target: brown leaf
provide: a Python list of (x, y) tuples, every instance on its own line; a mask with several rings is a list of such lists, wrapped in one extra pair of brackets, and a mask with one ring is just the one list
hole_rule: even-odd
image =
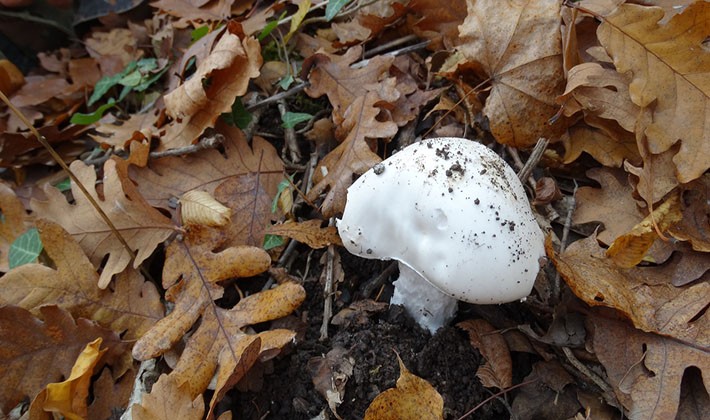
[(407, 14), (407, 22), (413, 33), (420, 38), (427, 39), (431, 41), (427, 48), (433, 51), (445, 50), (459, 44), (459, 32), (458, 27), (462, 24), (466, 14), (466, 0), (456, 0), (448, 2), (444, 8), (438, 0), (412, 0), (407, 5), (408, 9), (414, 13)]
[(128, 171), (130, 177), (137, 185), (138, 191), (152, 206), (168, 210), (171, 209), (170, 201), (178, 198), (188, 191), (195, 190), (203, 190), (215, 196), (215, 189), (228, 179), (248, 177), (252, 174), (256, 175), (263, 190), (272, 198), (276, 195), (279, 182), (283, 179), (283, 164), (275, 148), (263, 138), (254, 137), (250, 146), (241, 130), (221, 128), (225, 136), (223, 153), (213, 149), (205, 150), (186, 157), (168, 157), (152, 160), (148, 167), (126, 166), (131, 162), (123, 161), (118, 167), (121, 173)]
[(30, 225), (30, 218), (27, 214), (21, 201), (18, 199), (13, 191), (7, 184), (0, 182), (0, 211), (3, 215), (3, 219), (0, 223), (0, 272), (7, 272), (9, 269), (8, 255), (10, 247), (17, 237), (24, 233)]
[(90, 321), (81, 318), (76, 321), (65, 311), (55, 306), (44, 306), (39, 310), (44, 321), (37, 319), (24, 309), (13, 306), (1, 306), (0, 311), (0, 403), (0, 408), (6, 413), (26, 396), (34, 396), (48, 383), (70, 376), (72, 366), (86, 344), (99, 337), (103, 338), (104, 342), (110, 349), (105, 360), (110, 363), (118, 358), (127, 348), (116, 333), (102, 328)]
[(710, 4), (701, 0), (691, 5), (665, 25), (657, 24), (665, 13), (659, 8), (628, 4), (621, 5), (614, 13), (606, 17), (597, 32), (599, 40), (611, 56), (619, 73), (630, 72), (634, 75), (629, 89), (632, 101), (640, 107), (650, 107), (653, 111), (652, 122), (645, 130), (651, 153), (660, 154), (680, 140), (680, 149), (673, 159), (676, 167), (678, 180), (683, 184), (701, 176), (710, 166), (710, 161), (706, 158), (710, 153), (710, 125), (706, 123), (710, 118), (710, 54), (703, 45), (710, 30)]
[(644, 218), (632, 196), (633, 189), (623, 179), (625, 175), (622, 171), (616, 171), (606, 168), (590, 169), (587, 175), (601, 184), (601, 188), (585, 187), (579, 188), (576, 194), (576, 206), (573, 218), (574, 224), (586, 223), (594, 221), (601, 221), (605, 228), (598, 236), (599, 240), (606, 244), (611, 244), (613, 240), (629, 231)]
[(229, 222), (230, 218), (231, 210), (215, 199), (208, 193), (204, 191), (193, 190), (185, 193), (180, 200), (182, 221), (184, 225), (197, 224), (208, 226), (223, 226)]
[(88, 419), (109, 419), (114, 412), (121, 412), (125, 410), (130, 397), (134, 381), (136, 375), (136, 371), (131, 369), (126, 374), (115, 380), (112, 376), (110, 369), (104, 369), (94, 383), (92, 390), (93, 400), (91, 404), (88, 408)]
[(216, 380), (215, 392), (212, 397), (207, 418), (209, 419), (213, 418), (216, 405), (233, 386), (242, 379), (253, 365), (258, 359), (261, 348), (261, 340), (259, 336), (249, 335), (245, 334), (243, 340), (237, 341), (237, 347), (225, 346), (219, 354), (218, 369)]
[(150, 393), (143, 395), (142, 400), (140, 404), (135, 404), (130, 408), (131, 412), (131, 418), (138, 420), (173, 420), (177, 419), (186, 420), (202, 420), (204, 412), (204, 406), (202, 394), (195, 397), (191, 396), (187, 386), (179, 384), (177, 380), (171, 375), (167, 375), (163, 374), (154, 385)]
[(569, 128), (568, 135), (563, 136), (565, 150), (564, 163), (570, 163), (576, 160), (583, 152), (587, 152), (602, 165), (619, 168), (626, 161), (636, 163), (641, 161), (635, 137), (632, 133), (625, 131), (615, 121), (597, 119), (589, 115), (584, 122)]
[(682, 217), (678, 194), (674, 194), (639, 223), (631, 229), (628, 233), (616, 238), (606, 252), (606, 256), (610, 258), (620, 267), (629, 268), (634, 266), (641, 262), (646, 255), (651, 246), (658, 237), (659, 232), (655, 229), (657, 228), (661, 234), (680, 221)]
[[(87, 398), (89, 394), (89, 388), (94, 368), (101, 357), (108, 349), (99, 350), (103, 339), (99, 337), (86, 345), (80, 354), (71, 370), (70, 376), (64, 382), (47, 384), (46, 388), (34, 399), (30, 408), (30, 418), (33, 418), (32, 412), (42, 410), (64, 418), (75, 419), (86, 418), (88, 412), (87, 405)], [(45, 413), (44, 417), (51, 420), (52, 416)]]
[(636, 121), (640, 108), (632, 102), (629, 96), (629, 77), (610, 69), (604, 68), (598, 63), (582, 63), (569, 70), (566, 91), (556, 100), (564, 106), (565, 115), (569, 116), (582, 110), (586, 113), (592, 114), (604, 119), (612, 119), (618, 122), (626, 131), (634, 132)]
[(710, 330), (706, 328), (710, 314), (705, 310), (710, 302), (710, 283), (702, 282), (674, 288), (670, 283), (650, 284), (646, 281), (652, 274), (655, 267), (625, 269), (617, 267), (605, 254), (603, 249), (597, 245), (596, 238), (593, 236), (573, 243), (561, 254), (556, 254), (548, 247), (548, 254), (552, 259), (557, 269), (575, 294), (588, 304), (594, 306), (600, 305), (615, 308), (629, 318), (636, 327), (644, 331), (666, 335), (696, 346), (710, 346)]
[(115, 148), (115, 150), (123, 150), (128, 148), (131, 142), (136, 141), (150, 140), (155, 133), (156, 135), (158, 130), (155, 125), (159, 116), (152, 112), (148, 112), (141, 114), (131, 114), (127, 120), (120, 120), (112, 116), (102, 119), (95, 128), (98, 134), (88, 134), (93, 140), (105, 146), (110, 146)]
[(123, 28), (115, 28), (108, 31), (95, 31), (83, 41), (86, 43), (88, 53), (99, 62), (104, 75), (112, 75), (118, 73), (132, 61), (141, 58), (143, 54), (143, 50), (138, 48), (137, 40), (129, 29)]
[(343, 245), (337, 230), (337, 228), (333, 226), (321, 228), (322, 220), (314, 219), (301, 222), (289, 222), (277, 225), (270, 226), (267, 230), (268, 234), (284, 236), (296, 240), (305, 244), (314, 249), (319, 249), (332, 244), (337, 245)]
[(229, 207), (232, 213), (231, 218), (232, 222), (226, 225), (224, 229), (228, 245), (248, 245), (261, 247), (264, 242), (265, 230), (277, 216), (272, 210), (273, 197), (267, 193), (259, 179), (259, 174), (249, 174), (238, 178), (233, 177), (226, 180), (215, 189), (215, 198)]
[[(620, 321), (598, 316), (593, 316), (588, 318), (593, 331), (593, 348), (600, 361), (604, 366), (617, 397), (630, 409), (629, 418), (658, 419), (675, 419), (678, 408), (682, 381), (689, 369), (707, 373), (710, 369), (710, 361), (707, 350), (683, 343), (673, 339), (640, 331)], [(694, 409), (695, 413), (705, 413), (710, 409), (705, 398), (705, 404)], [(705, 378), (705, 392), (710, 391), (710, 382)]]
[(310, 71), (309, 80), (311, 85), (306, 91), (312, 98), (327, 94), (333, 108), (333, 121), (337, 128), (336, 135), (342, 143), (320, 161), (314, 175), (314, 186), (308, 193), (308, 200), (315, 201), (321, 193), (329, 189), (324, 199), (321, 210), (328, 218), (344, 209), (347, 187), (351, 185), (353, 174), (362, 174), (381, 160), (373, 151), (371, 140), (390, 137), (397, 133), (397, 125), (391, 121), (379, 121), (377, 118), (381, 111), (380, 104), (393, 103), (400, 97), (394, 79), (381, 80), (386, 77), (393, 59), (377, 56), (370, 60), (367, 66), (352, 70), (349, 65), (359, 57), (361, 48), (351, 48), (342, 57), (321, 53), (311, 57), (315, 67)]
[(163, 316), (163, 310), (158, 292), (152, 283), (144, 281), (143, 276), (135, 270), (130, 269), (118, 275), (113, 290), (97, 288), (98, 276), (94, 267), (73, 238), (59, 226), (51, 222), (38, 219), (37, 224), (44, 249), (56, 265), (56, 269), (37, 264), (29, 264), (18, 267), (0, 278), (0, 288), (4, 291), (0, 296), (0, 305), (17, 305), (39, 316), (42, 305), (54, 304), (70, 312), (75, 316), (94, 320), (106, 327), (123, 334), (125, 340), (136, 340)]
[(397, 381), (397, 387), (384, 391), (373, 400), (365, 413), (365, 420), (427, 419), (425, 420), (443, 419), (443, 400), (440, 394), (426, 381), (412, 374), (408, 371), (399, 357), (397, 356), (400, 368), (400, 376)]
[(567, 127), (567, 123), (563, 118), (551, 127), (547, 121), (557, 113), (556, 97), (564, 91), (564, 78), (560, 29), (560, 2), (555, 0), (531, 2), (508, 2), (504, 8), (495, 0), (468, 2), (468, 15), (459, 29), (462, 42), (458, 49), (469, 62), (479, 63), (492, 85), (483, 113), (489, 118), (491, 132), (499, 142), (516, 147), (527, 147), (535, 144), (540, 137), (558, 137)]
[(496, 332), (496, 328), (485, 320), (481, 319), (473, 319), (458, 323), (457, 326), (467, 332), (472, 346), (478, 350), (487, 362), (484, 365), (480, 366), (476, 374), (480, 378), (483, 385), (490, 388), (495, 387), (502, 390), (512, 386), (512, 362), (507, 344), (500, 332)]
[(354, 18), (345, 22), (333, 22), (330, 26), (338, 38), (338, 42), (335, 43), (336, 47), (359, 44), (365, 41), (373, 39), (378, 35), (389, 25), (394, 23), (404, 15), (406, 10), (401, 0), (380, 0), (380, 1), (364, 4), (364, 7), (357, 8)]
[(195, 1), (158, 0), (151, 5), (170, 15), (179, 18), (174, 24), (176, 28), (183, 28), (193, 21), (223, 21), (231, 17), (231, 8), (234, 0), (221, 1), (215, 2), (201, 0)]
[(337, 412), (337, 407), (344, 401), (345, 389), (349, 378), (352, 376), (355, 363), (355, 359), (349, 355), (347, 350), (340, 346), (336, 346), (325, 355), (308, 360), (307, 367), (315, 389), (325, 398), (332, 413), (339, 419), (341, 419)]
[[(138, 250), (132, 267), (137, 268), (155, 249), (159, 244), (168, 238), (175, 230), (170, 220), (153, 208), (139, 195), (130, 190), (124, 191), (116, 169), (116, 161), (108, 160), (104, 165), (103, 197), (99, 197), (99, 193), (95, 190), (96, 176), (93, 168), (78, 160), (72, 163), (70, 167), (125, 239), (133, 250)], [(76, 185), (72, 181), (72, 192), (76, 204), (69, 204), (64, 195), (54, 187), (45, 186), (44, 191), (49, 200), (45, 201), (31, 200), (31, 206), (38, 216), (59, 224), (78, 241), (94, 266), (99, 267), (106, 256), (108, 257), (98, 282), (100, 288), (106, 288), (111, 280), (112, 276), (121, 272), (131, 263), (131, 257), (118, 239)]]
[(690, 242), (695, 251), (710, 252), (710, 175), (706, 174), (698, 180), (686, 186), (682, 196), (683, 214), (683, 220), (669, 231), (677, 239)]
[(643, 153), (643, 167), (637, 167), (628, 162), (624, 162), (624, 167), (626, 171), (638, 177), (638, 183), (636, 187), (639, 195), (645, 200), (648, 205), (652, 205), (663, 198), (678, 185), (676, 174), (675, 166), (672, 161), (678, 149), (676, 144), (668, 150), (660, 154)]
[(235, 98), (241, 96), (246, 92), (250, 79), (257, 77), (262, 63), (260, 45), (255, 38), (245, 36), (240, 25), (234, 21), (230, 21), (220, 39), (215, 45), (210, 55), (202, 62), (189, 80), (164, 97), (167, 113), (175, 119), (172, 123), (168, 124), (165, 135), (161, 137), (160, 150), (185, 146), (193, 143), (206, 128), (213, 126), (216, 120), (222, 113), (230, 112)]

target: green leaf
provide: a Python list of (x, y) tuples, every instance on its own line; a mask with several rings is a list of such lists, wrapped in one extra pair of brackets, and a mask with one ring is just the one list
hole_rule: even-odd
[(268, 251), (268, 250), (284, 245), (287, 241), (281, 236), (277, 235), (265, 234), (264, 240), (263, 249)]
[(294, 78), (293, 75), (289, 74), (285, 76), (278, 83), (280, 88), (284, 90), (287, 90), (290, 85), (294, 82)]
[(286, 12), (283, 12), (280, 17), (276, 20), (269, 22), (266, 24), (257, 38), (260, 42), (261, 41), (269, 35), (278, 25), (281, 20), (283, 20), (286, 15)]
[(306, 113), (298, 113), (286, 112), (282, 117), (282, 122), (283, 120), (282, 127), (285, 128), (293, 128), (298, 124), (302, 122), (307, 121), (313, 118), (313, 115)]
[(191, 42), (193, 43), (197, 41), (206, 35), (210, 32), (209, 26), (205, 25), (194, 29), (191, 33)]
[(134, 87), (134, 91), (141, 92), (145, 90), (159, 79), (169, 69), (170, 63), (168, 63), (165, 67), (158, 72), (152, 75), (151, 77), (147, 78), (144, 77), (144, 80), (139, 84)]
[(43, 248), (38, 232), (36, 228), (31, 228), (21, 235), (11, 244), (8, 255), (9, 265), (10, 269), (33, 262), (37, 259)]
[(111, 76), (106, 76), (99, 80), (94, 87), (94, 90), (86, 105), (90, 106), (103, 97), (110, 89), (118, 84), (122, 78), (135, 70), (137, 66), (137, 61), (131, 61), (122, 72)]
[(278, 201), (283, 191), (291, 186), (293, 182), (293, 175), (288, 177), (290, 179), (285, 179), (280, 182), (277, 187), (277, 192), (272, 202), (272, 207), (271, 209), (272, 213), (276, 213), (278, 206)]
[(325, 14), (326, 21), (329, 22), (339, 13), (346, 4), (350, 2), (350, 0), (332, 0), (327, 3)]
[(92, 113), (88, 114), (82, 113), (76, 113), (71, 117), (70, 122), (74, 124), (83, 125), (87, 125), (92, 124), (100, 120), (106, 111), (114, 106), (116, 102), (112, 97), (107, 104), (102, 105)]
[(64, 192), (69, 190), (71, 187), (71, 182), (70, 178), (65, 178), (65, 179), (61, 181), (54, 185), (60, 192)]
[(241, 98), (237, 97), (232, 105), (232, 109), (231, 113), (225, 113), (221, 115), (224, 121), (230, 125), (235, 126), (241, 129), (247, 128), (252, 119), (252, 115), (246, 110), (241, 101)]

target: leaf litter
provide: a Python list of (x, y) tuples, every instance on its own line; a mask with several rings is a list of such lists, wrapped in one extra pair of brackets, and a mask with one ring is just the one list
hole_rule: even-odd
[[(189, 4), (163, 0), (139, 6), (148, 20), (127, 14), (109, 25), (102, 21), (74, 28), (78, 43), (65, 38), (61, 48), (37, 49), (38, 63), (32, 71), (16, 56), (0, 62), (0, 86), (15, 108), (0, 107), (0, 270), (1, 406), (2, 412), (105, 418), (128, 410), (136, 418), (197, 418), (381, 418), (410, 410), (431, 418), (537, 418), (591, 418), (623, 415), (633, 419), (700, 418), (708, 408), (708, 284), (710, 231), (708, 201), (708, 127), (710, 6), (693, 0), (672, 7), (583, 0), (575, 3), (455, 1), (447, 8), (428, 0), (365, 2), (197, 2)], [(343, 250), (333, 222), (342, 213), (352, 181), (398, 149), (433, 132), (465, 136), (486, 143), (520, 169), (528, 158), (536, 165), (530, 180), (538, 195), (529, 197), (548, 231), (548, 260), (528, 301), (497, 306), (462, 305), (456, 328), (446, 326), (431, 338), (388, 301), (396, 269), (352, 256)], [(53, 187), (60, 180), (51, 157), (22, 122), (25, 116), (50, 143), (117, 228), (109, 228), (73, 181), (69, 192)], [(131, 396), (131, 388), (142, 388), (141, 363), (158, 358), (157, 383)], [(25, 260), (17, 256), (26, 231), (37, 232), (42, 246)], [(538, 158), (529, 152), (542, 136), (551, 142)], [(19, 14), (16, 25), (32, 24)]]

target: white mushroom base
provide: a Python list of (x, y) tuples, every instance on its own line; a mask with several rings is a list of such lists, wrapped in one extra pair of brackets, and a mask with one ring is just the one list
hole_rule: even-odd
[(400, 276), (393, 284), (395, 288), (390, 304), (395, 305), (402, 305), (410, 316), (417, 321), (420, 326), (427, 329), (433, 334), (440, 328), (445, 325), (454, 317), (457, 310), (457, 299), (441, 292), (441, 291), (432, 285), (415, 271), (400, 262), (399, 267)]

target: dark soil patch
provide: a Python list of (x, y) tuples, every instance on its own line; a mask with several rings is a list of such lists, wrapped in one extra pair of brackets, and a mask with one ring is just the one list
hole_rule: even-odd
[[(306, 282), (307, 297), (298, 314), (303, 331), (298, 341), (289, 353), (259, 366), (253, 373), (263, 372), (263, 377), (251, 382), (254, 386), (248, 392), (232, 392), (232, 401), (225, 400), (238, 419), (312, 419), (325, 409), (327, 418), (335, 418), (329, 413), (327, 401), (314, 387), (309, 360), (321, 360), (331, 349), (340, 348), (354, 361), (352, 374), (347, 381), (342, 403), (337, 410), (343, 419), (361, 419), (372, 400), (382, 392), (395, 386), (400, 373), (395, 350), (410, 372), (428, 381), (444, 397), (445, 419), (458, 418), (492, 394), (481, 385), (475, 374), (481, 360), (480, 355), (470, 344), (465, 333), (454, 327), (443, 328), (433, 337), (414, 324), (399, 307), (359, 316), (351, 322), (338, 326), (331, 326), (328, 340), (319, 341), (323, 307), (322, 286), (316, 281)], [(481, 419), (498, 419), (508, 417), (508, 412), (500, 402), (494, 401), (486, 404), (470, 418)], [(355, 296), (352, 288), (340, 296)]]

